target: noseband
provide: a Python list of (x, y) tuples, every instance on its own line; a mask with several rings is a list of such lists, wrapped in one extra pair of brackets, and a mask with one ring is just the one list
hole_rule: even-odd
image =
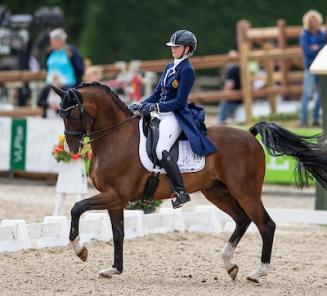
[[(63, 99), (61, 105), (59, 109), (59, 116), (64, 119), (64, 118), (68, 118), (71, 111), (76, 108), (79, 108), (80, 114), (80, 120), (82, 128), (80, 131), (76, 131), (65, 129), (63, 134), (70, 136), (77, 137), (81, 139), (81, 143), (83, 143), (82, 139), (86, 136), (89, 137), (89, 142), (92, 142), (101, 138), (110, 133), (113, 129), (117, 128), (128, 121), (138, 116), (135, 114), (120, 122), (111, 126), (98, 130), (88, 133), (86, 125), (86, 117), (91, 118), (93, 122), (94, 120), (85, 110), (82, 103), (82, 95), (75, 89), (73, 88), (68, 90)], [(64, 109), (62, 106), (65, 100), (74, 101), (77, 103)]]

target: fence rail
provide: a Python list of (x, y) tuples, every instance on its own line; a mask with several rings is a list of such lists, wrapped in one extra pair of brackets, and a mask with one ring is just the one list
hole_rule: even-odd
[[(239, 91), (228, 92), (224, 91), (214, 91), (191, 93), (190, 100), (194, 102), (207, 103), (216, 103), (222, 100), (236, 100), (240, 99), (244, 101), (248, 122), (252, 116), (252, 103), (255, 98), (264, 96), (268, 97), (271, 107), (271, 112), (276, 112), (276, 95), (289, 95), (298, 96), (302, 93), (299, 84), (303, 78), (303, 72), (289, 70), (291, 63), (302, 66), (302, 53), (300, 47), (288, 46), (288, 39), (299, 38), (302, 28), (299, 26), (286, 26), (285, 20), (278, 20), (276, 27), (256, 28), (251, 28), (251, 24), (247, 21), (242, 20), (237, 23), (237, 32), (238, 52), (234, 57), (227, 54), (212, 55), (192, 57), (192, 62), (193, 66), (196, 70), (222, 67), (231, 62), (238, 63), (240, 67), (242, 89)], [(34, 72), (26, 71), (7, 71), (5, 72), (0, 72), (0, 83), (39, 81), (45, 80), (45, 71)], [(266, 88), (256, 91), (252, 91), (252, 80), (258, 78), (249, 72), (248, 64), (252, 61), (256, 61), (262, 65), (266, 71), (266, 75), (262, 77), (266, 82)], [(161, 72), (169, 60), (167, 59), (156, 60), (138, 61), (139, 68), (143, 71)], [(113, 77), (121, 72), (123, 62), (113, 64), (99, 65), (95, 66), (101, 73), (103, 77)], [(40, 109), (19, 109), (11, 111), (0, 110), (0, 116), (27, 116), (40, 115)], [(272, 42), (276, 42), (278, 48), (273, 48)], [(277, 64), (279, 68), (279, 72), (273, 71)], [(275, 87), (276, 81), (282, 86)], [(261, 47), (259, 50), (257, 44)]]

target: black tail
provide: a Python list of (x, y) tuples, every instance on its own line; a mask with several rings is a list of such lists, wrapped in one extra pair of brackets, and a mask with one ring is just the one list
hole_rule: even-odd
[(293, 157), (297, 160), (296, 179), (298, 186), (302, 188), (303, 186), (308, 185), (308, 180), (315, 178), (327, 191), (327, 154), (317, 142), (321, 139), (321, 135), (307, 136), (299, 136), (271, 122), (264, 121), (254, 125), (248, 130), (255, 136), (260, 133), (264, 145), (265, 145), (269, 154), (273, 156), (289, 155)]

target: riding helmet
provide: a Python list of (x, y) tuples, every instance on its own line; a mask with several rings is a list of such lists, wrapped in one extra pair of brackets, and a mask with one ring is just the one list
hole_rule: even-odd
[(195, 36), (191, 31), (185, 30), (179, 30), (172, 34), (172, 35), (169, 42), (166, 43), (167, 46), (179, 46), (181, 45), (190, 47), (190, 50), (189, 55), (193, 55), (194, 51), (195, 52), (197, 45), (197, 40)]

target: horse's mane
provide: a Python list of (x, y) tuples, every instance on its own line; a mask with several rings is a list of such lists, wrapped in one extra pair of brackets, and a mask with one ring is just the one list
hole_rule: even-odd
[(122, 110), (126, 112), (131, 115), (133, 114), (128, 107), (119, 97), (117, 93), (112, 90), (109, 86), (103, 83), (96, 81), (94, 81), (90, 83), (88, 82), (83, 82), (78, 86), (75, 88), (78, 89), (90, 87), (94, 87), (99, 88), (103, 90), (108, 94), (112, 96), (115, 101), (115, 103), (116, 101), (121, 108), (122, 106)]

